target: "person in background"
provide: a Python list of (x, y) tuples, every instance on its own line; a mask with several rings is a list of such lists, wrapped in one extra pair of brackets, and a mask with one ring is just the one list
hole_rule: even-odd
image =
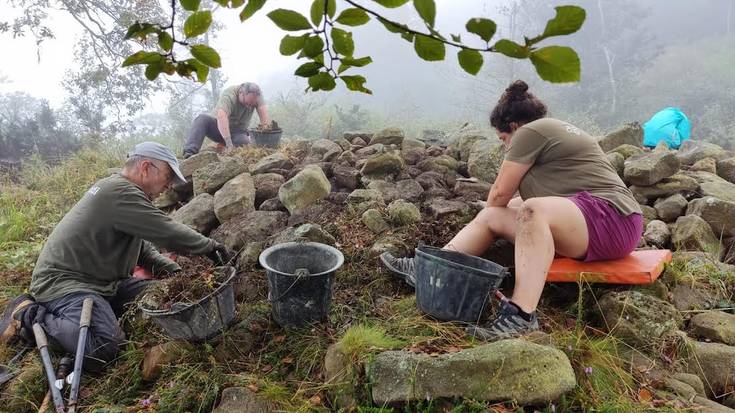
[[(483, 254), (498, 237), (514, 243), (515, 269), (515, 285), (512, 298), (502, 303), (498, 317), (484, 325), (468, 327), (468, 333), (483, 340), (494, 340), (526, 334), (539, 328), (536, 311), (549, 269), (556, 254), (584, 261), (611, 260), (627, 256), (637, 247), (643, 230), (641, 208), (621, 179), (594, 138), (580, 129), (564, 121), (546, 117), (546, 106), (528, 90), (528, 84), (519, 80), (509, 86), (491, 113), (490, 120), (506, 150), (505, 157), (489, 193), (485, 208), (446, 245), (445, 249), (476, 256)], [(411, 284), (415, 283), (415, 266), (412, 258), (397, 258), (387, 252), (380, 257), (387, 267)]]
[(217, 262), (229, 259), (229, 253), (223, 245), (174, 220), (152, 204), (152, 200), (176, 181), (185, 182), (174, 153), (163, 145), (153, 142), (138, 143), (130, 153), (121, 172), (97, 181), (65, 215), (46, 240), (35, 266), (28, 294), (23, 294), (8, 304), (0, 322), (0, 342), (5, 343), (20, 339), (33, 343), (32, 325), (37, 322), (42, 326), (52, 343), (73, 354), (76, 348), (83, 300), (90, 296), (94, 302), (90, 327), (85, 349), (85, 369), (94, 371), (115, 358), (126, 336), (117, 321), (126, 307), (154, 281), (134, 278), (130, 275), (137, 264), (157, 275), (174, 273), (181, 270), (178, 264), (158, 252), (154, 245), (185, 254), (205, 254)]
[(261, 127), (268, 127), (271, 122), (261, 90), (257, 83), (247, 82), (239, 85), (231, 86), (223, 90), (214, 109), (208, 113), (200, 114), (194, 121), (182, 154), (185, 159), (199, 152), (205, 137), (224, 145), (228, 151), (235, 146), (242, 146), (250, 143), (248, 129), (254, 110), (258, 112)]

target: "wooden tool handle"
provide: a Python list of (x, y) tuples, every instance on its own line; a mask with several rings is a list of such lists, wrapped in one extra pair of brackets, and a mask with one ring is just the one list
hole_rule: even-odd
[(48, 344), (47, 338), (45, 332), (38, 322), (33, 325), (33, 330), (38, 350), (49, 345)]
[(92, 308), (94, 303), (93, 299), (88, 297), (84, 299), (83, 304), (79, 327), (89, 327), (91, 320)]

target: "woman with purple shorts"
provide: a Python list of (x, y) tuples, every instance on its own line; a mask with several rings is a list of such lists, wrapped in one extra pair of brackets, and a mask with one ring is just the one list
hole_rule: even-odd
[[(547, 273), (556, 254), (584, 261), (611, 260), (629, 255), (637, 246), (643, 229), (641, 209), (593, 137), (576, 127), (560, 120), (546, 117), (546, 106), (528, 91), (528, 84), (518, 80), (508, 87), (491, 114), (490, 121), (506, 149), (505, 157), (489, 193), (485, 208), (443, 248), (473, 255), (482, 255), (499, 236), (515, 244), (515, 286), (512, 298), (502, 304), (498, 317), (484, 325), (468, 328), (471, 335), (485, 340), (495, 340), (524, 334), (538, 329), (536, 310), (545, 282)], [(391, 270), (404, 276), (409, 283), (414, 279), (412, 258), (397, 258), (386, 252), (381, 258)]]

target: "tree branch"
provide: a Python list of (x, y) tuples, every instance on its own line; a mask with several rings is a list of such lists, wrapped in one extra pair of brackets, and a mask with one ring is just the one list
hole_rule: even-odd
[(381, 21), (392, 25), (405, 32), (417, 35), (425, 36), (451, 46), (463, 49), (472, 50), (483, 52), (495, 52), (495, 49), (491, 46), (484, 48), (477, 48), (468, 46), (464, 44), (445, 39), (445, 38), (437, 36), (432, 33), (425, 33), (410, 28), (406, 25), (401, 24), (386, 18), (374, 11), (354, 2), (353, 0), (343, 0), (354, 7), (362, 10), (375, 17)]

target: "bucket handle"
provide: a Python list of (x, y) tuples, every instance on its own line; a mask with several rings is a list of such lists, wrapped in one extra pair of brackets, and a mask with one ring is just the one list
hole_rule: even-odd
[(293, 271), (296, 278), (292, 284), (277, 298), (269, 301), (275, 302), (279, 301), (286, 296), (291, 289), (302, 279), (309, 276), (310, 272), (305, 268), (300, 268)]

